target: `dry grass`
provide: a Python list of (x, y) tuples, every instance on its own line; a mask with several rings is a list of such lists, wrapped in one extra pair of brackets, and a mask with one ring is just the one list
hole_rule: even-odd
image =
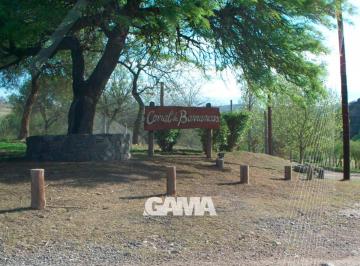
[[(325, 212), (333, 212), (360, 200), (360, 182), (346, 183), (328, 180), (326, 190), (317, 190), (318, 181), (303, 181), (297, 179), (291, 182), (282, 181), (283, 167), (289, 163), (279, 158), (264, 155), (241, 152), (226, 154), (226, 168), (223, 172), (216, 169), (213, 161), (208, 161), (198, 154), (172, 155), (157, 155), (153, 160), (148, 160), (141, 154), (137, 154), (130, 162), (62, 163), (0, 162), (0, 236), (3, 240), (6, 252), (11, 253), (19, 248), (34, 251), (55, 243), (70, 242), (80, 251), (89, 243), (113, 246), (136, 257), (138, 261), (149, 263), (171, 258), (177, 261), (187, 261), (192, 258), (209, 259), (213, 261), (238, 257), (255, 260), (283, 254), (285, 247), (273, 244), (280, 235), (275, 229), (261, 230), (261, 224), (272, 219), (295, 219), (303, 209), (302, 203), (313, 196), (313, 192), (320, 193), (326, 199)], [(177, 165), (177, 186), (178, 196), (212, 196), (218, 215), (214, 217), (142, 217), (146, 197), (161, 195), (165, 192), (165, 166)], [(47, 187), (47, 203), (49, 207), (43, 211), (35, 211), (27, 209), (30, 203), (29, 168), (45, 168)], [(251, 185), (238, 185), (240, 164), (249, 164), (251, 168)], [(315, 211), (319, 202), (308, 200), (307, 210)], [(304, 191), (304, 183), (309, 189)]]

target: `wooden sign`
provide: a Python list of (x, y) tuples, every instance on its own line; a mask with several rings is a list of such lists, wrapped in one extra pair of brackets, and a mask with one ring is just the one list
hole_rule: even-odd
[(144, 129), (150, 131), (160, 130), (167, 129), (180, 129), (199, 128), (216, 129), (220, 127), (220, 115), (219, 108), (199, 107), (178, 107), (174, 106), (162, 107), (154, 107), (145, 107)]

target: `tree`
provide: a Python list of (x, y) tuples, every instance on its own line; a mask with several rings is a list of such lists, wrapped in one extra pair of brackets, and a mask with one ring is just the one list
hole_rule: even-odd
[(163, 70), (171, 68), (167, 65), (163, 66), (160, 63), (163, 57), (160, 53), (149, 55), (148, 47), (140, 45), (142, 44), (134, 41), (129, 49), (120, 57), (119, 64), (127, 69), (130, 73), (132, 77), (131, 82), (131, 93), (138, 105), (138, 111), (133, 127), (132, 144), (138, 144), (139, 142), (140, 133), (145, 109), (145, 104), (142, 98), (142, 95), (160, 85), (160, 80), (167, 74), (171, 72), (168, 70)]
[[(329, 19), (334, 13), (333, 6), (327, 0), (311, 1), (293, 1), (289, 0), (269, 1), (236, 0), (228, 2), (212, 0), (206, 1), (152, 1), (130, 0), (125, 1), (110, 0), (89, 1), (82, 15), (70, 28), (66, 35), (57, 44), (51, 57), (55, 57), (60, 50), (70, 51), (72, 66), (73, 98), (68, 116), (68, 134), (91, 133), (97, 103), (108, 81), (118, 62), (119, 56), (129, 44), (128, 41), (134, 38), (140, 41), (146, 46), (155, 48), (171, 56), (176, 56), (178, 60), (190, 60), (200, 64), (207, 64), (213, 61), (218, 69), (223, 69), (228, 66), (237, 66), (252, 80), (268, 84), (275, 73), (300, 86), (311, 85), (314, 90), (319, 89), (321, 67), (309, 59), (309, 54), (318, 54), (324, 51), (315, 24), (328, 25)], [(37, 54), (48, 40), (50, 36), (67, 12), (74, 7), (74, 1), (43, 1), (3, 0), (0, 5), (0, 25), (0, 64), (2, 69), (9, 67)], [(98, 60), (93, 69), (89, 69), (86, 59), (90, 53), (96, 53)]]
[[(48, 134), (53, 133), (58, 134), (64, 132), (63, 124), (60, 120), (66, 119), (66, 112), (69, 106), (69, 101), (71, 98), (71, 82), (63, 76), (53, 69), (43, 72), (41, 77), (37, 81), (37, 89), (36, 93), (37, 101), (31, 103), (32, 112), (26, 114), (28, 123), (27, 133), (36, 134)], [(18, 90), (9, 96), (9, 101), (12, 106), (12, 114), (20, 118), (24, 116), (24, 106), (26, 106), (29, 100), (29, 96), (33, 90), (33, 80), (31, 79), (23, 84)], [(22, 121), (17, 121), (16, 130), (21, 125)]]
[(21, 121), (19, 133), (18, 138), (19, 140), (23, 140), (27, 138), (28, 137), (30, 133), (30, 128), (29, 130), (30, 124), (30, 118), (33, 106), (38, 96), (39, 90), (39, 77), (40, 73), (36, 73), (31, 76), (31, 87), (30, 92), (25, 103)]
[(307, 162), (308, 163), (313, 162), (318, 156), (331, 157), (331, 153), (334, 153), (333, 148), (334, 144), (337, 140), (340, 126), (340, 117), (338, 114), (339, 107), (338, 103), (333, 101), (336, 97), (329, 95), (318, 100), (308, 99), (305, 98), (297, 101), (291, 100), (290, 96), (282, 95), (277, 95), (273, 100), (273, 111), (274, 117), (273, 121), (274, 135), (274, 154), (287, 158), (291, 154), (292, 159), (296, 160), (301, 163)]
[(121, 121), (121, 119), (125, 114), (129, 114), (130, 109), (133, 102), (131, 100), (131, 82), (129, 78), (123, 69), (119, 68), (113, 72), (113, 76), (111, 80), (108, 84), (104, 92), (101, 97), (98, 105), (97, 110), (103, 118), (103, 133), (109, 133), (111, 125), (116, 121)]

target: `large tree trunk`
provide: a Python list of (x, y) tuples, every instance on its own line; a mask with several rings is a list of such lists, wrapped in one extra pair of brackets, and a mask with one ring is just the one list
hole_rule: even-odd
[(97, 100), (89, 96), (82, 95), (80, 96), (75, 96), (70, 107), (68, 118), (68, 134), (92, 134), (93, 127), (93, 123), (95, 115)]
[(25, 104), (22, 116), (19, 134), (18, 139), (22, 140), (27, 138), (28, 137), (30, 133), (29, 134), (30, 119), (33, 106), (37, 98), (39, 90), (39, 73), (31, 76), (31, 89)]
[(123, 29), (115, 28), (110, 34), (103, 54), (94, 70), (87, 80), (84, 80), (85, 65), (82, 48), (78, 40), (74, 37), (69, 37), (63, 44), (70, 46), (73, 65), (73, 99), (68, 116), (68, 134), (92, 134), (93, 129), (93, 125), (96, 109), (96, 105), (113, 71), (117, 65), (120, 54), (123, 49), (128, 32), (128, 28)]
[(141, 126), (143, 121), (143, 117), (145, 109), (145, 105), (140, 96), (137, 92), (133, 92), (132, 94), (138, 104), (138, 111), (136, 119), (134, 123), (133, 131), (132, 142), (134, 144), (139, 144), (139, 139)]
[(347, 84), (346, 63), (344, 34), (342, 12), (341, 1), (339, 1), (340, 5), (337, 16), (338, 32), (339, 42), (340, 62), (341, 84), (342, 108), (343, 135), (343, 156), (344, 160), (343, 167), (343, 180), (350, 180), (350, 141), (349, 118), (348, 97)]

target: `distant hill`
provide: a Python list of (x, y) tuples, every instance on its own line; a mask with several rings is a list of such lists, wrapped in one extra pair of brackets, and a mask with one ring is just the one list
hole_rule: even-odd
[(350, 137), (352, 138), (360, 133), (360, 99), (357, 99), (359, 100), (350, 103), (349, 106), (350, 125)]
[[(220, 112), (230, 112), (231, 110), (231, 109), (230, 105), (226, 105), (222, 106), (218, 106), (220, 110)], [(233, 104), (233, 111), (235, 111), (240, 110), (242, 106), (240, 105), (242, 104)]]

